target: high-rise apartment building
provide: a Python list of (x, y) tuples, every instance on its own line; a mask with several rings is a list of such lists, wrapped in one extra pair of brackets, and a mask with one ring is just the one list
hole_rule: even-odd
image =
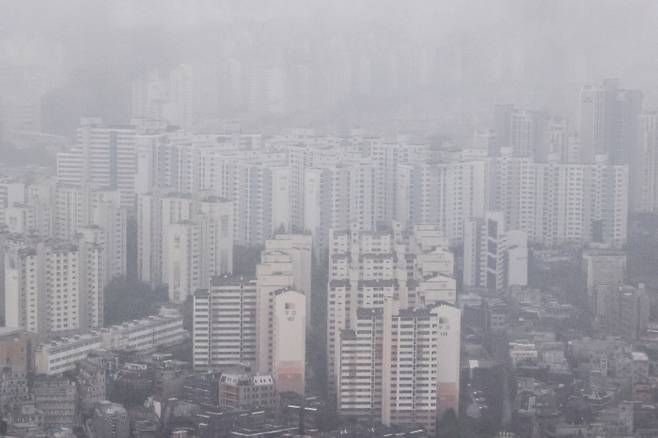
[(603, 242), (618, 246), (624, 246), (627, 232), (629, 176), (627, 165), (611, 165), (604, 155), (596, 156), (596, 162), (591, 164), (563, 163), (552, 160), (546, 163), (538, 163), (528, 159), (513, 157), (509, 150), (503, 149), (500, 157), (490, 160), (488, 171), (491, 190), (488, 196), (489, 209), (502, 211), (508, 228), (527, 232), (529, 241), (551, 245), (568, 242), (581, 243), (592, 241)]
[(396, 212), (401, 223), (409, 225), (435, 223), (439, 225), (445, 236), (454, 241), (460, 241), (463, 236), (464, 218), (481, 215), (487, 207), (488, 197), (487, 182), (487, 162), (485, 158), (467, 161), (458, 161), (449, 163), (417, 162), (399, 166), (396, 201)]
[[(311, 315), (312, 287), (312, 236), (307, 234), (277, 234), (272, 239), (268, 239), (265, 243), (265, 251), (276, 251), (285, 253), (289, 255), (292, 265), (292, 288), (303, 293), (305, 297), (306, 307), (306, 315)], [(311, 323), (310, 318), (307, 318), (307, 324)]]
[(640, 114), (639, 121), (638, 150), (634, 156), (636, 164), (631, 166), (630, 191), (630, 209), (634, 212), (658, 212), (658, 113), (647, 113)]
[(180, 64), (163, 77), (156, 71), (152, 71), (132, 83), (132, 118), (140, 118), (156, 120), (163, 120), (172, 125), (188, 128), (195, 122), (195, 94), (194, 73), (191, 65)]
[(258, 370), (268, 370), (268, 374), (273, 376), (277, 391), (304, 394), (305, 383), (306, 339), (306, 307), (305, 294), (292, 288), (292, 275), (288, 272), (279, 274), (279, 269), (290, 270), (290, 256), (283, 253), (264, 252), (264, 259), (258, 270), (259, 275), (257, 281), (227, 276), (214, 277), (210, 289), (196, 291), (193, 300), (193, 362), (195, 370), (226, 370), (236, 366), (253, 367)]
[[(281, 167), (274, 168), (267, 164), (237, 161), (229, 173), (230, 177), (228, 190), (230, 199), (234, 201), (236, 215), (234, 235), (237, 243), (244, 245), (253, 245), (262, 244), (266, 240), (271, 237), (274, 231), (281, 229), (289, 232), (290, 220), (289, 176), (287, 168)], [(281, 197), (281, 204), (273, 205), (274, 197)], [(281, 193), (274, 192), (281, 189)]]
[(382, 396), (382, 370), (384, 366), (383, 347), (383, 309), (369, 309), (362, 308), (357, 309), (354, 329), (345, 329), (341, 331), (339, 347), (336, 352), (338, 365), (338, 369), (336, 377), (336, 388), (337, 410), (340, 415), (347, 417), (351, 416), (373, 420), (381, 418)]
[(636, 341), (646, 329), (649, 322), (649, 314), (650, 310), (649, 299), (644, 284), (640, 284), (636, 287), (628, 285), (606, 285), (602, 284), (595, 289), (596, 307), (592, 309), (594, 317), (594, 325), (600, 330), (615, 336), (620, 336), (630, 342)]
[(30, 234), (46, 237), (52, 235), (53, 217), (52, 185), (48, 182), (31, 184), (26, 184), (16, 181), (8, 180), (0, 184), (0, 224), (4, 225), (9, 233)]
[(458, 414), (459, 401), (460, 339), (461, 313), (458, 308), (451, 305), (438, 305), (416, 310), (406, 309), (397, 309), (395, 303), (389, 303), (384, 312), (383, 356), (385, 361), (390, 357), (390, 365), (383, 366), (382, 409), (382, 423), (386, 425), (417, 425), (433, 432), (437, 421), (447, 409), (452, 409)]
[(605, 134), (605, 119), (606, 101), (605, 90), (602, 86), (588, 85), (582, 88), (580, 95), (580, 100), (579, 129), (581, 149), (580, 154), (581, 161), (588, 164), (594, 160), (595, 155), (606, 153)]
[(165, 274), (164, 283), (168, 285), (169, 301), (177, 303), (184, 302), (191, 293), (201, 287), (201, 272), (202, 264), (206, 262), (201, 259), (202, 252), (200, 248), (202, 238), (199, 225), (191, 221), (180, 221), (170, 225), (165, 236), (163, 252), (167, 255), (167, 262), (163, 267)]
[(374, 165), (368, 161), (362, 160), (338, 165), (320, 166), (307, 169), (305, 176), (306, 200), (304, 206), (305, 229), (312, 233), (315, 247), (317, 244), (318, 255), (325, 255), (329, 239), (328, 229), (346, 229), (353, 224), (364, 230), (374, 230), (376, 219), (374, 207), (375, 196), (374, 185)]
[(510, 148), (513, 152), (515, 156), (532, 157), (540, 158), (545, 156), (545, 132), (547, 121), (547, 116), (544, 112), (517, 109), (512, 105), (497, 105), (494, 112), (495, 137), (496, 141), (492, 156), (497, 156), (502, 148)]
[(311, 233), (313, 244), (313, 248), (314, 256), (319, 260), (323, 257), (327, 250), (329, 235), (329, 231), (332, 218), (330, 214), (332, 204), (331, 189), (332, 173), (330, 169), (316, 168), (305, 169), (304, 180), (304, 197), (303, 226), (305, 231)]
[[(465, 221), (474, 217), (482, 217), (486, 210), (503, 210), (509, 228), (527, 232), (529, 241), (551, 246), (567, 242), (586, 242), (593, 239), (621, 245), (625, 242), (629, 177), (627, 167), (597, 153), (583, 164), (574, 158), (581, 148), (571, 135), (564, 119), (548, 118), (512, 108), (507, 116), (511, 140), (501, 143), (496, 139), (497, 151), (492, 157), (475, 149), (459, 151), (435, 150), (424, 144), (415, 144), (402, 137), (392, 140), (366, 137), (357, 133), (348, 140), (316, 136), (311, 132), (296, 131), (264, 140), (248, 135), (222, 136), (193, 135), (182, 131), (141, 133), (137, 135), (139, 172), (137, 189), (141, 194), (155, 186), (165, 194), (170, 191), (213, 194), (231, 200), (234, 209), (233, 232), (235, 244), (261, 245), (275, 234), (304, 230), (313, 236), (314, 255), (318, 258), (328, 255), (329, 229), (345, 230), (356, 224), (362, 230), (371, 230), (394, 219), (405, 229), (417, 224), (436, 223), (452, 243), (462, 242)], [(534, 153), (521, 152), (533, 148)]]
[(195, 291), (193, 301), (193, 365), (195, 370), (225, 369), (238, 365), (255, 366), (256, 359), (256, 281), (236, 277), (224, 276), (213, 277), (209, 289)]
[(233, 204), (229, 201), (212, 196), (199, 198), (190, 194), (170, 193), (162, 195), (155, 193), (139, 194), (137, 203), (138, 271), (141, 280), (154, 285), (169, 284), (170, 300), (181, 303), (198, 288), (208, 288), (212, 276), (232, 272), (233, 244)]
[(75, 186), (58, 184), (51, 189), (53, 202), (50, 207), (53, 212), (52, 224), (51, 228), (54, 236), (60, 239), (67, 240), (75, 239), (83, 228), (97, 227), (99, 231), (98, 243), (102, 246), (104, 254), (103, 258), (105, 279), (105, 285), (113, 278), (125, 276), (127, 271), (127, 222), (128, 210), (121, 205), (121, 196), (119, 191), (115, 190), (92, 189), (85, 186)]
[(382, 308), (386, 297), (396, 296), (407, 305), (408, 297), (407, 267), (405, 262), (403, 245), (397, 246), (401, 237), (399, 229), (396, 235), (392, 232), (360, 231), (355, 228), (348, 231), (330, 231), (329, 268), (327, 306), (327, 354), (329, 382), (332, 387), (336, 382), (339, 346), (338, 344), (341, 331), (352, 328), (356, 318), (357, 308)]
[(592, 163), (597, 154), (607, 154), (612, 163), (633, 163), (637, 150), (638, 117), (642, 110), (643, 94), (638, 90), (620, 89), (618, 79), (605, 79), (601, 85), (586, 85), (581, 89), (579, 126), (581, 149), (581, 160), (586, 163)]
[(527, 286), (528, 252), (526, 232), (515, 230), (507, 230), (504, 214), (500, 212), (488, 211), (483, 218), (474, 218), (468, 221), (464, 235), (463, 268), (463, 284), (467, 286), (483, 287), (495, 291), (500, 291), (509, 286), (516, 285)]
[(306, 312), (305, 295), (297, 290), (292, 289), (277, 291), (274, 298), (273, 315), (272, 354), (272, 372), (278, 392), (294, 392), (301, 395), (305, 394), (306, 333), (307, 317)]
[(35, 194), (41, 186), (10, 182), (0, 183), (0, 226), (4, 226), (7, 231), (11, 233), (40, 235), (41, 236), (46, 236), (50, 235), (51, 216), (50, 211), (50, 199), (46, 196), (46, 201), (42, 200)]
[[(280, 383), (292, 391), (303, 392), (303, 380), (304, 360), (302, 360), (302, 375), (300, 384), (298, 373), (299, 364), (284, 365), (286, 361), (294, 361), (298, 359), (286, 359), (292, 352), (291, 348), (304, 352), (306, 326), (298, 327), (299, 321), (306, 325), (311, 291), (311, 236), (283, 234), (266, 241), (265, 247), (261, 254), (261, 260), (256, 269), (256, 371), (261, 374), (273, 374), (278, 388)], [(286, 305), (290, 309), (295, 308), (293, 313), (288, 312), (289, 323), (281, 319), (286, 310)], [(291, 325), (294, 319), (294, 329)], [(289, 304), (283, 305), (284, 301)]]
[(55, 241), (28, 241), (18, 237), (6, 242), (4, 255), (5, 291), (5, 321), (8, 326), (20, 327), (43, 336), (61, 335), (101, 327), (103, 323), (103, 302), (104, 268), (102, 247), (94, 241), (93, 233), (87, 234), (83, 233), (77, 242)]
[(602, 296), (609, 291), (615, 291), (627, 281), (627, 255), (624, 251), (605, 247), (598, 247), (594, 246), (583, 251), (582, 259), (583, 263), (583, 269), (586, 281), (586, 287), (590, 309), (596, 320), (606, 313), (607, 302)]
[(274, 316), (275, 296), (279, 291), (293, 288), (295, 278), (292, 257), (288, 252), (265, 249), (261, 254), (261, 261), (256, 270), (256, 283), (257, 287), (256, 300), (257, 341), (256, 368), (260, 374), (272, 374), (274, 354), (273, 354)]
[(456, 297), (456, 285), (453, 277), (453, 258), (446, 253), (448, 240), (444, 237), (439, 227), (432, 225), (418, 225), (410, 233), (403, 232), (399, 223), (394, 223), (392, 230), (372, 231), (360, 231), (356, 228), (346, 231), (330, 231), (330, 240), (327, 315), (327, 364), (330, 388), (335, 388), (340, 355), (340, 335), (343, 330), (355, 330), (358, 322), (357, 309), (382, 309), (386, 298), (396, 298), (402, 308), (430, 305), (438, 301), (454, 302)]
[(457, 307), (444, 303), (416, 309), (401, 309), (396, 299), (386, 297), (383, 309), (357, 309), (354, 328), (341, 331), (338, 361), (337, 388), (338, 411), (343, 415), (372, 420), (377, 419), (386, 425), (401, 425), (423, 427), (430, 431), (434, 430), (437, 421), (446, 410), (451, 409), (458, 413), (460, 362), (460, 334), (461, 314)]
[(59, 153), (57, 157), (57, 178), (59, 182), (74, 185), (82, 185), (113, 190), (118, 190), (121, 194), (121, 207), (133, 208), (134, 199), (136, 162), (135, 141), (135, 128), (131, 126), (112, 126), (104, 125), (102, 120), (94, 118), (81, 119), (81, 126), (78, 128), (76, 146), (66, 153)]

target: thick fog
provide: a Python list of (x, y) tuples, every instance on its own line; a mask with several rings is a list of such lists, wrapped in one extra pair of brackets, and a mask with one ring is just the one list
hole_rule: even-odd
[(396, 437), (419, 438), (658, 437), (658, 0), (0, 0), (0, 436), (59, 438)]
[[(273, 108), (278, 121), (288, 125), (331, 124), (369, 124), (374, 116), (385, 126), (387, 120), (418, 116), (450, 118), (449, 134), (471, 131), (471, 127), (487, 123), (494, 103), (509, 103), (573, 115), (577, 111), (578, 91), (583, 83), (594, 83), (605, 77), (621, 77), (625, 86), (645, 90), (645, 108), (653, 105), (656, 96), (651, 82), (658, 68), (656, 55), (658, 3), (651, 0), (632, 0), (620, 7), (620, 0), (500, 0), (424, 1), (360, 0), (347, 2), (290, 0), (281, 2), (261, 1), (186, 1), (178, 0), (120, 1), (82, 0), (56, 1), (3, 1), (0, 5), (0, 64), (5, 72), (13, 67), (34, 66), (44, 90), (43, 130), (70, 135), (82, 115), (99, 115), (110, 121), (125, 122), (131, 117), (131, 85), (135, 79), (156, 69), (164, 73), (180, 64), (192, 65), (201, 111), (209, 114), (242, 112), (249, 118), (256, 115), (245, 106), (244, 78), (255, 71), (267, 71), (266, 77), (283, 87), (289, 98), (285, 108)], [(4, 94), (21, 87), (7, 74), (0, 85)], [(243, 84), (229, 82), (238, 76)]]

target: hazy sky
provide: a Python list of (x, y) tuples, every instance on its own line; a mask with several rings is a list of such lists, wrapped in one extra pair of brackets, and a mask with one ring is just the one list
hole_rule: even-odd
[[(112, 0), (1, 0), (0, 5), (0, 35), (2, 39), (2, 58), (4, 62), (38, 62), (39, 58), (47, 59), (62, 53), (52, 47), (60, 45), (64, 54), (73, 50), (76, 56), (89, 55), (95, 48), (102, 49), (109, 41), (126, 38), (139, 48), (150, 35), (166, 46), (172, 39), (185, 39), (198, 32), (220, 31), (223, 27), (256, 22), (262, 24), (285, 22), (287, 32), (301, 32), (301, 36), (310, 37), (321, 32), (336, 33), (362, 31), (376, 27), (398, 37), (424, 44), (454, 44), (465, 39), (478, 39), (506, 44), (549, 41), (577, 56), (587, 57), (595, 70), (591, 76), (634, 75), (640, 80), (646, 80), (641, 69), (654, 66), (655, 50), (658, 46), (658, 2), (651, 0), (359, 0), (346, 1), (326, 0)], [(552, 69), (549, 52), (545, 58), (547, 71)], [(264, 27), (264, 32), (282, 29)], [(68, 61), (86, 62), (75, 58)], [(278, 35), (270, 35), (275, 42)]]
[(329, 64), (336, 39), (355, 43), (354, 51), (362, 54), (419, 48), (436, 57), (435, 64), (452, 73), (436, 77), (438, 95), (412, 97), (404, 104), (422, 112), (433, 103), (445, 105), (440, 111), (477, 111), (505, 101), (572, 114), (581, 84), (618, 76), (626, 87), (645, 90), (647, 107), (655, 107), (655, 79), (658, 75), (658, 0), (241, 0), (0, 0), (0, 65), (39, 65), (49, 70), (49, 78), (68, 96), (72, 90), (94, 103), (93, 107), (116, 105), (113, 115), (125, 112), (128, 85), (133, 78), (153, 68), (188, 62), (214, 61), (226, 54), (267, 60), (281, 51), (299, 50), (306, 44)]

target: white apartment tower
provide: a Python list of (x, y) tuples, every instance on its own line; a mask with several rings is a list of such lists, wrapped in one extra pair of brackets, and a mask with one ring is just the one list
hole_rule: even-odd
[(460, 346), (460, 335), (461, 313), (457, 307), (445, 303), (416, 310), (408, 309), (399, 309), (397, 303), (390, 300), (384, 308), (382, 392), (381, 422), (385, 425), (404, 425), (421, 426), (432, 433), (435, 429), (436, 423), (447, 409), (452, 409), (458, 414), (459, 398)]
[(394, 223), (391, 231), (358, 231), (357, 227), (349, 231), (330, 231), (329, 268), (327, 307), (327, 364), (330, 387), (337, 390), (338, 368), (340, 361), (340, 335), (346, 330), (356, 330), (358, 308), (364, 311), (383, 309), (386, 298), (397, 299), (402, 308), (425, 306), (441, 301), (456, 302), (456, 284), (453, 275), (453, 256), (446, 251), (448, 242), (437, 225), (421, 225), (414, 227), (410, 233), (403, 233), (399, 223)]
[(65, 240), (75, 239), (82, 228), (92, 226), (100, 227), (102, 234), (99, 243), (103, 249), (105, 284), (115, 277), (125, 276), (127, 269), (127, 209), (121, 205), (121, 193), (116, 190), (94, 190), (89, 187), (57, 184), (54, 189), (54, 204), (52, 208), (54, 210), (53, 227), (54, 234), (57, 238)]
[(163, 195), (157, 193), (139, 194), (137, 203), (138, 243), (138, 272), (141, 280), (154, 285), (169, 284), (170, 299), (175, 302), (182, 302), (198, 288), (207, 289), (213, 276), (232, 272), (233, 244), (233, 203), (214, 196), (197, 198), (189, 194), (171, 193)]
[(104, 289), (108, 282), (107, 270), (110, 265), (107, 261), (108, 253), (106, 249), (108, 244), (106, 232), (98, 226), (92, 225), (80, 229), (77, 241), (79, 260), (80, 310), (81, 327), (88, 329), (103, 327), (104, 304)]
[(382, 399), (382, 369), (384, 365), (383, 350), (383, 309), (367, 309), (359, 308), (356, 314), (355, 328), (342, 330), (340, 336), (340, 346), (337, 354), (339, 366), (336, 378), (337, 407), (339, 415), (371, 419), (379, 419), (381, 415)]
[(76, 146), (68, 152), (57, 154), (57, 180), (65, 184), (82, 185), (90, 185), (94, 187), (118, 190), (121, 194), (121, 206), (132, 209), (134, 200), (136, 160), (135, 145), (135, 129), (131, 126), (112, 126), (104, 125), (101, 119), (93, 118), (86, 118), (81, 120), (81, 125), (78, 129)]
[(463, 237), (464, 218), (483, 214), (488, 202), (487, 183), (487, 162), (483, 159), (468, 161), (459, 161), (447, 163), (416, 162), (400, 165), (397, 173), (396, 216), (402, 224), (438, 224), (444, 235), (452, 241), (460, 241)]
[(460, 352), (460, 334), (461, 314), (458, 308), (450, 304), (440, 303), (417, 309), (400, 309), (398, 300), (387, 298), (383, 309), (358, 309), (354, 328), (341, 331), (339, 363), (337, 379), (337, 406), (339, 414), (371, 420), (378, 419), (387, 426), (398, 425), (424, 427), (430, 431), (434, 430), (436, 421), (450, 408), (458, 413), (459, 401)]
[(201, 259), (201, 234), (199, 225), (188, 220), (174, 223), (169, 226), (165, 238), (163, 253), (167, 255), (167, 263), (163, 266), (166, 277), (164, 283), (168, 285), (169, 301), (176, 303), (181, 303), (196, 290), (202, 287), (200, 270), (202, 265), (205, 261)]
[(203, 371), (212, 369), (219, 370), (237, 365), (255, 366), (256, 360), (256, 281), (227, 276), (217, 276), (212, 279), (210, 288), (206, 290), (198, 290), (194, 293), (193, 304), (193, 365), (195, 370)]
[(102, 327), (103, 304), (104, 268), (102, 247), (94, 240), (98, 235), (92, 232), (80, 234), (80, 240), (74, 243), (51, 241), (41, 241), (29, 242), (19, 238), (6, 242), (4, 257), (5, 269), (5, 323), (10, 326), (21, 327), (44, 336), (62, 335)]
[(127, 219), (128, 213), (127, 209), (121, 206), (120, 195), (119, 191), (99, 191), (92, 195), (91, 224), (97, 226), (102, 230), (103, 236), (102, 245), (104, 250), (104, 254), (106, 281), (108, 282), (113, 278), (125, 276), (127, 271)]
[(368, 308), (381, 308), (386, 297), (399, 297), (406, 305), (408, 301), (407, 274), (403, 248), (398, 248), (394, 234), (390, 232), (374, 232), (370, 231), (360, 232), (356, 227), (349, 231), (330, 231), (328, 294), (327, 299), (327, 363), (330, 386), (335, 389), (337, 372), (340, 334), (342, 330), (353, 328), (353, 324), (356, 319), (356, 312), (359, 307)]
[(305, 176), (304, 229), (312, 234), (317, 256), (324, 256), (328, 249), (330, 229), (345, 230), (352, 226), (356, 226), (362, 230), (375, 230), (374, 191), (374, 169), (373, 164), (363, 160), (359, 161), (351, 160), (339, 165), (320, 166), (306, 169)]
[(30, 234), (45, 237), (51, 235), (53, 219), (52, 196), (52, 187), (49, 183), (39, 184), (28, 184), (9, 181), (0, 183), (0, 224), (4, 224), (9, 232), (21, 234)]

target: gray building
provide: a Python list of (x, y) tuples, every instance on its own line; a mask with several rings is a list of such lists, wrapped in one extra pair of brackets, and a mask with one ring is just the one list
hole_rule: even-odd
[(4, 327), (0, 329), (0, 406), (19, 401), (29, 398), (27, 380), (28, 373), (31, 369), (32, 336), (23, 330)]
[(23, 402), (11, 405), (4, 413), (4, 418), (7, 423), (7, 434), (10, 436), (27, 436), (31, 434), (37, 434), (43, 431), (43, 412), (35, 407), (32, 402)]
[(77, 382), (81, 412), (88, 413), (92, 411), (96, 403), (106, 399), (106, 372), (101, 358), (87, 358), (77, 364)]
[(271, 375), (237, 374), (223, 374), (219, 380), (219, 406), (223, 408), (241, 409), (252, 408), (273, 408), (276, 404), (276, 394), (274, 380)]
[(126, 410), (122, 405), (106, 401), (96, 403), (91, 423), (91, 436), (98, 438), (128, 438), (130, 430), (128, 415)]
[(48, 429), (62, 427), (72, 427), (78, 424), (79, 420), (77, 408), (78, 402), (78, 392), (76, 383), (63, 376), (48, 376), (40, 375), (35, 379), (32, 391), (36, 408), (43, 412), (43, 420), (44, 428)]

